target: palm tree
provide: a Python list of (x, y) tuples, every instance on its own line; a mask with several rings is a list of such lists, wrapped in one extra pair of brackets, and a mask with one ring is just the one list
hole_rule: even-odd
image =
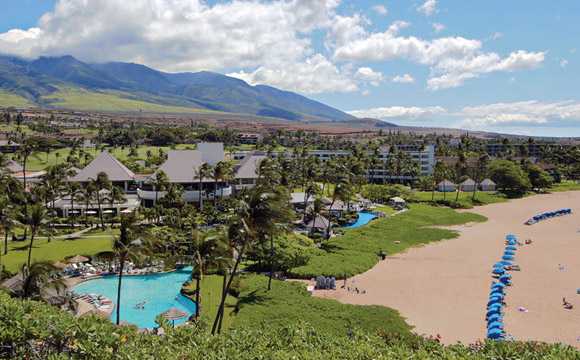
[[(4, 255), (6, 255), (8, 251), (8, 237), (18, 223), (16, 220), (16, 214), (14, 210), (14, 206), (10, 199), (7, 195), (3, 194), (4, 195), (0, 195), (0, 228), (4, 233)], [(0, 265), (1, 263), (1, 256), (0, 257)], [(1, 248), (0, 253), (1, 254)]]
[(322, 216), (328, 218), (329, 214), (327, 208), (326, 210), (326, 206), (322, 200), (318, 198), (316, 198), (313, 204), (305, 211), (305, 215), (313, 219), (313, 224), (314, 226), (315, 219)]
[(90, 204), (93, 201), (94, 197), (94, 185), (90, 182), (89, 182), (86, 187), (80, 189), (80, 190), (77, 195), (77, 201), (83, 203), (85, 206), (85, 226), (88, 226), (88, 212)]
[(160, 188), (164, 192), (166, 188), (169, 183), (169, 179), (166, 173), (162, 170), (158, 170), (153, 179), (153, 177), (149, 179), (149, 183), (155, 188), (155, 204), (157, 204), (158, 200), (158, 194)]
[[(106, 199), (109, 203), (109, 207), (113, 207), (115, 202), (119, 204), (125, 203), (127, 200), (125, 196), (124, 190), (118, 186), (112, 186), (110, 191), (107, 195)], [(113, 225), (113, 221), (114, 215), (112, 215), (111, 218), (111, 226)]]
[(119, 275), (117, 301), (116, 303), (117, 317), (116, 323), (118, 326), (120, 319), (122, 277), (126, 260), (136, 258), (145, 253), (148, 247), (152, 246), (154, 237), (150, 229), (139, 223), (137, 215), (133, 212), (122, 216), (120, 226), (120, 235), (113, 235), (112, 251), (102, 252), (96, 256), (120, 261), (119, 262)]
[[(210, 175), (214, 180), (214, 206), (217, 211), (217, 193), (218, 181), (228, 174), (229, 170), (229, 165), (227, 162), (221, 161), (217, 163), (211, 168)], [(223, 183), (222, 185), (222, 193), (223, 191)]]
[(219, 232), (203, 232), (194, 231), (192, 234), (191, 246), (193, 251), (193, 266), (192, 277), (195, 277), (196, 281), (196, 316), (200, 316), (200, 285), (204, 275), (209, 267), (217, 267), (220, 262), (227, 261), (227, 257), (223, 257), (228, 252), (227, 244), (224, 240), (223, 236), (219, 236)]
[(75, 199), (82, 190), (82, 188), (79, 182), (70, 181), (65, 183), (65, 194), (70, 197), (70, 212), (69, 210), (70, 222), (71, 228), (74, 228), (74, 201)]
[(99, 172), (96, 179), (92, 179), (91, 182), (93, 184), (97, 202), (99, 215), (100, 217), (101, 228), (104, 228), (103, 213), (102, 214), (101, 203), (102, 198), (101, 195), (101, 190), (109, 190), (112, 185), (109, 179), (107, 174), (104, 172)]
[(209, 176), (211, 171), (211, 167), (208, 163), (204, 163), (196, 170), (195, 171), (195, 177), (199, 182), (199, 207), (201, 210), (202, 204), (202, 185), (203, 179), (208, 177)]
[(183, 202), (183, 195), (185, 191), (184, 187), (180, 184), (176, 183), (171, 183), (167, 188), (166, 193), (164, 198), (168, 204), (172, 207), (176, 205), (182, 206)]
[(36, 143), (27, 141), (24, 139), (20, 140), (21, 145), (21, 149), (17, 153), (17, 158), (22, 161), (23, 173), (23, 185), (25, 192), (26, 190), (27, 181), (26, 174), (26, 166), (29, 159), (32, 158), (40, 160)]
[(52, 218), (52, 212), (45, 207), (42, 203), (35, 203), (29, 207), (28, 212), (28, 223), (30, 230), (30, 243), (29, 248), (27, 265), (30, 267), (31, 254), (33, 246), (34, 237), (39, 234), (46, 234), (50, 236), (51, 234), (49, 231)]
[(22, 278), (22, 289), (20, 293), (20, 297), (26, 300), (35, 300), (50, 303), (50, 300), (56, 298), (65, 299), (66, 285), (64, 281), (56, 276), (59, 270), (50, 262), (35, 262), (31, 265), (23, 264), (20, 269), (20, 274)]
[[(352, 194), (352, 190), (350, 184), (346, 178), (341, 178), (337, 184), (335, 184), (334, 190), (332, 196), (331, 203), (329, 207), (329, 212), (330, 212), (336, 200), (349, 199)], [(330, 217), (328, 219), (328, 224), (326, 236), (327, 241), (330, 237), (330, 231), (332, 224)]]

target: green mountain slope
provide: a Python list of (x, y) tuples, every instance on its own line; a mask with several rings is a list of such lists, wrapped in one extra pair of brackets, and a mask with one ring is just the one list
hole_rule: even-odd
[(1, 106), (24, 106), (28, 102), (30, 106), (36, 106), (77, 110), (93, 110), (127, 112), (141, 111), (171, 113), (204, 112), (224, 112), (272, 117), (296, 121), (342, 121), (352, 119), (352, 116), (297, 94), (265, 86), (251, 86), (241, 80), (210, 72), (170, 74), (157, 71), (142, 65), (129, 63), (86, 64), (70, 56), (50, 58), (42, 57), (33, 61), (26, 61), (14, 58), (0, 56), (0, 94), (11, 94), (0, 101)]

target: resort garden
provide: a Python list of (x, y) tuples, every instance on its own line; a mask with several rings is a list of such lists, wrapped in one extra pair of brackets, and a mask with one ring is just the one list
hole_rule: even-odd
[[(198, 356), (221, 358), (382, 358), (494, 358), (560, 356), (571, 358), (579, 356), (575, 349), (559, 345), (489, 342), (443, 347), (436, 338), (425, 338), (411, 333), (412, 327), (395, 311), (386, 307), (345, 305), (332, 300), (310, 297), (303, 283), (279, 280), (285, 278), (308, 279), (325, 276), (341, 279), (365, 272), (378, 262), (380, 250), (392, 255), (413, 247), (458, 236), (456, 232), (437, 227), (486, 221), (485, 217), (440, 206), (468, 207), (505, 201), (511, 197), (528, 196), (530, 164), (520, 166), (514, 177), (527, 177), (524, 188), (513, 179), (501, 179), (502, 192), (439, 192), (423, 185), (449, 177), (448, 171), (440, 163), (432, 176), (417, 180), (421, 192), (383, 178), (385, 184), (369, 184), (368, 164), (376, 161), (363, 150), (323, 161), (308, 154), (304, 146), (286, 154), (268, 154), (255, 168), (255, 184), (238, 189), (233, 197), (218, 196), (218, 182), (236, 179), (232, 161), (198, 167), (189, 182), (215, 186), (215, 198), (191, 204), (183, 201), (184, 187), (169, 181), (159, 169), (168, 154), (162, 149), (115, 148), (123, 165), (136, 171), (145, 169), (138, 160), (144, 156), (148, 172), (158, 176), (148, 178), (155, 195), (155, 204), (107, 214), (104, 209), (129, 207), (122, 188), (103, 171), (82, 185), (71, 180), (71, 167), (85, 168), (103, 149), (82, 150), (79, 145), (50, 152), (23, 138), (21, 149), (13, 158), (22, 165), (22, 180), (8, 171), (12, 158), (0, 155), (0, 226), (4, 241), (1, 251), (2, 281), (9, 280), (0, 297), (0, 356), (16, 358), (28, 357), (77, 358), (192, 358)], [(158, 335), (145, 334), (135, 326), (118, 326), (123, 319), (123, 281), (136, 273), (150, 276), (191, 265), (190, 278), (180, 292), (196, 308), (186, 325), (175, 328), (167, 319), (155, 318)], [(104, 274), (115, 276), (117, 293), (112, 297), (116, 323), (100, 318), (99, 305), (77, 318), (78, 304), (62, 276), (81, 275), (85, 277)], [(343, 225), (356, 218), (355, 205), (381, 216), (364, 227), (343, 229)], [(402, 175), (416, 173), (418, 165), (400, 153), (390, 169)], [(94, 262), (91, 270), (71, 271), (66, 261), (79, 254)], [(406, 200), (405, 212), (398, 213), (386, 207), (393, 196)], [(55, 203), (66, 196), (71, 203), (69, 217), (57, 212)], [(47, 166), (32, 186), (26, 168), (40, 170), (40, 163)], [(292, 192), (299, 192), (305, 199), (292, 203)], [(315, 232), (316, 218), (329, 219)], [(98, 210), (91, 214), (87, 209), (96, 204)], [(84, 214), (75, 215), (75, 209), (84, 209)], [(67, 270), (57, 268), (64, 263)]]

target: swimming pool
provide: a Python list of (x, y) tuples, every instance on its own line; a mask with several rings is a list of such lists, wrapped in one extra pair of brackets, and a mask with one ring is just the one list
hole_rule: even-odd
[[(120, 314), (120, 319), (136, 324), (140, 327), (157, 327), (154, 317), (173, 307), (191, 314), (195, 314), (195, 304), (180, 294), (183, 283), (188, 280), (193, 267), (187, 267), (180, 270), (165, 274), (158, 274), (134, 276), (123, 276)], [(116, 304), (117, 300), (118, 276), (110, 276), (83, 282), (73, 288), (77, 292), (97, 293), (109, 298)], [(143, 309), (134, 309), (135, 304), (146, 302)], [(116, 323), (116, 308), (111, 315), (111, 320)], [(186, 321), (187, 319), (175, 320), (176, 324)]]
[(359, 217), (357, 221), (353, 224), (345, 227), (350, 228), (354, 228), (366, 225), (367, 224), (373, 219), (377, 218), (379, 216), (378, 215), (370, 213), (362, 212), (358, 212)]

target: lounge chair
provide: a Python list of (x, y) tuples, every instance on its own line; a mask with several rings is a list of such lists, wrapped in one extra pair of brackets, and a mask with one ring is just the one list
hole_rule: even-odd
[(330, 287), (332, 290), (336, 290), (335, 279), (333, 276), (330, 280)]

